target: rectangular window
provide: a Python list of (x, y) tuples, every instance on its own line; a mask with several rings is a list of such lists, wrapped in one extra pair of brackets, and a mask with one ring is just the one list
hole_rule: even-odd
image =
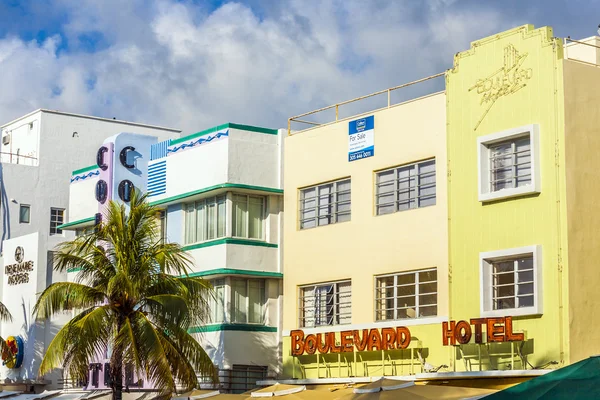
[(529, 246), (520, 248), (480, 253), (481, 271), (481, 316), (486, 317), (491, 317), (509, 315), (517, 316), (522, 315), (537, 315), (542, 313), (541, 258), (541, 246)]
[(200, 200), (192, 203), (184, 204), (185, 216), (185, 243), (187, 244), (211, 240), (225, 236), (226, 208), (225, 195), (223, 195)]
[(351, 323), (351, 281), (341, 281), (335, 282), (301, 287), (299, 291), (299, 315), (300, 319), (299, 324), (300, 327), (312, 327), (330, 325), (342, 325)]
[(51, 207), (50, 229), (50, 235), (61, 234), (62, 234), (62, 230), (58, 228), (58, 226), (63, 224), (64, 222), (64, 209), (52, 208)]
[(490, 175), (490, 187), (492, 192), (507, 189), (520, 187), (530, 185), (532, 180), (531, 169), (531, 144), (529, 135), (492, 144), (488, 147), (489, 151)]
[(156, 229), (157, 240), (159, 240), (163, 243), (166, 243), (167, 235), (167, 213), (165, 210), (161, 210), (156, 213), (156, 220), (157, 224)]
[(210, 303), (211, 319), (211, 323), (223, 323), (225, 320), (225, 279), (216, 279), (211, 281), (211, 283), (213, 286), (214, 293), (214, 297), (211, 297), (209, 303)]
[(306, 188), (300, 190), (300, 205), (299, 209), (300, 229), (305, 229), (347, 221), (351, 219), (351, 179), (345, 179), (334, 182)]
[(410, 319), (437, 316), (437, 269), (427, 269), (377, 277), (376, 281), (375, 304), (376, 321), (389, 320)]
[(233, 194), (233, 236), (254, 239), (264, 239), (263, 228), (266, 202), (264, 196), (253, 196), (249, 195)]
[(533, 255), (529, 255), (512, 259), (492, 262), (493, 275), (492, 282), (492, 302), (493, 310), (508, 309), (530, 307), (534, 306), (534, 280)]
[(435, 159), (424, 161), (381, 171), (376, 173), (376, 211), (377, 215), (387, 214), (395, 212), (435, 205), (436, 203), (436, 178)]
[(19, 210), (19, 223), (30, 223), (30, 205), (21, 204)]
[(265, 280), (261, 279), (231, 279), (231, 286), (232, 293), (231, 304), (231, 318), (233, 323), (265, 324), (265, 307), (266, 301)]
[(539, 126), (534, 124), (487, 135), (478, 138), (479, 188), (479, 202), (491, 201), (536, 193), (540, 193), (539, 142)]

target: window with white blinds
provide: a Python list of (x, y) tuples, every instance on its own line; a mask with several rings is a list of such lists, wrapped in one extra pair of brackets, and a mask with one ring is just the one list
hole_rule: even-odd
[(185, 244), (195, 243), (218, 238), (225, 236), (226, 213), (226, 196), (222, 195), (196, 201), (196, 202), (184, 204), (185, 216)]
[(238, 194), (233, 194), (233, 236), (238, 237), (254, 239), (264, 239), (263, 225), (264, 225), (266, 199), (262, 196), (257, 196)]
[(236, 278), (231, 281), (232, 298), (231, 299), (231, 319), (233, 323), (240, 323), (261, 324), (265, 324), (265, 306), (266, 300), (265, 279), (240, 279)]

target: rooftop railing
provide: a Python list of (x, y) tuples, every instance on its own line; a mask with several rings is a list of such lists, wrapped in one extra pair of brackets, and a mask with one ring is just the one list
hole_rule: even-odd
[(39, 158), (27, 155), (22, 155), (18, 153), (0, 152), (0, 163), (16, 164), (32, 166), (38, 165), (38, 159)]
[[(395, 105), (405, 102), (405, 100), (394, 102), (392, 99), (392, 95), (395, 91), (421, 83), (429, 81), (445, 76), (446, 72), (442, 72), (424, 78), (376, 92), (349, 100), (338, 103), (312, 111), (295, 116), (288, 119), (288, 135), (292, 135), (292, 124), (297, 123), (311, 126), (294, 132), (295, 134), (312, 127), (328, 125), (348, 118), (354, 115), (359, 115), (368, 112), (377, 111), (382, 109), (389, 108)], [(369, 109), (364, 111), (354, 113), (346, 117), (341, 117), (340, 112), (341, 107), (383, 95), (387, 95), (387, 106)], [(323, 122), (311, 121), (304, 118), (309, 117), (317, 116), (325, 112), (330, 111), (333, 115), (333, 110), (335, 110), (335, 119)]]

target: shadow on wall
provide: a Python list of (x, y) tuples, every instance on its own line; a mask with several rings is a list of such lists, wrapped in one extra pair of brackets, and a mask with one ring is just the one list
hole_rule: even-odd
[(8, 198), (5, 187), (5, 182), (3, 174), (3, 165), (4, 164), (0, 163), (0, 201), (2, 216), (2, 234), (0, 242), (0, 255), (2, 254), (3, 248), (3, 244), (4, 240), (10, 239), (10, 213), (8, 201)]
[[(34, 380), (38, 378), (38, 369), (45, 351), (44, 344), (44, 326), (45, 322), (36, 320), (31, 316), (30, 307), (26, 304), (25, 299), (22, 299), (22, 313), (23, 323), (19, 333), (22, 337), (24, 344), (24, 352), (23, 363), (21, 367), (16, 369), (8, 369), (6, 373), (6, 378), (13, 380), (17, 380), (30, 379)], [(54, 336), (59, 329), (54, 328)]]

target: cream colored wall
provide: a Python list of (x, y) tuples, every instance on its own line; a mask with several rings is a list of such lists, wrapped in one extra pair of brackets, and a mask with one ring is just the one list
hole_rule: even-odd
[(597, 153), (600, 148), (600, 66), (594, 66), (573, 61), (564, 61), (564, 71), (566, 158), (566, 181), (568, 225), (569, 303), (570, 361), (575, 362), (593, 355), (600, 353), (600, 330), (595, 326), (600, 317), (600, 307), (598, 307), (598, 289), (600, 285), (600, 274), (597, 269), (600, 258), (600, 209), (598, 199), (600, 192), (600, 158)]
[[(447, 280), (447, 230), (445, 96), (441, 93), (403, 104), (375, 113), (375, 152), (373, 157), (348, 163), (348, 120), (296, 134), (286, 138), (284, 162), (285, 213), (284, 218), (284, 332), (298, 327), (297, 290), (300, 285), (346, 279), (352, 279), (352, 324), (370, 324), (374, 327), (374, 275), (434, 267), (438, 267), (438, 315), (447, 316), (448, 285)], [(435, 206), (376, 216), (374, 209), (374, 197), (375, 171), (432, 157), (436, 157), (437, 197)], [(298, 228), (298, 210), (299, 188), (351, 176), (352, 221), (304, 230)], [(331, 327), (332, 332), (347, 329), (348, 325)], [(398, 326), (405, 325), (404, 321), (396, 321)]]

